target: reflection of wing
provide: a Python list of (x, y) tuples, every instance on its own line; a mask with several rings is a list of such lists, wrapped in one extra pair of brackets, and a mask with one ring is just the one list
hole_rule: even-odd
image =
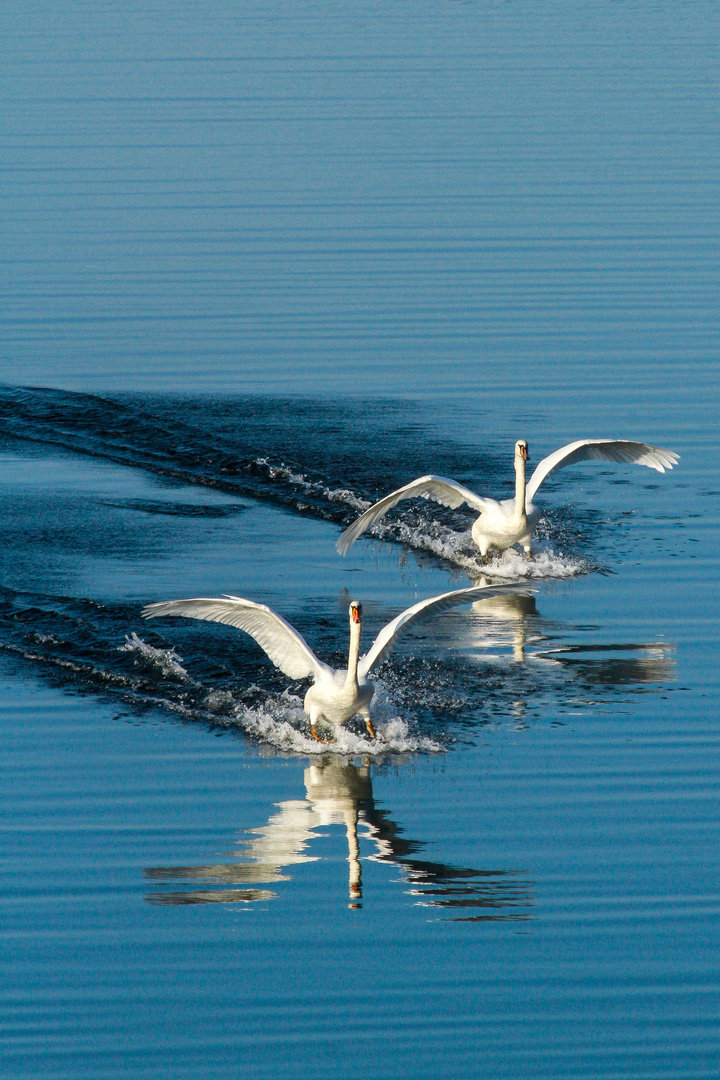
[[(242, 889), (212, 889), (187, 892), (176, 891), (151, 893), (147, 894), (146, 899), (151, 904), (161, 906), (170, 906), (193, 905), (209, 903), (246, 903), (266, 901), (273, 899), (277, 894), (270, 890)], [(146, 874), (151, 877), (156, 872), (152, 867)]]
[[(272, 884), (289, 880), (288, 876), (282, 873), (282, 868), (316, 860), (307, 851), (309, 843), (322, 823), (310, 804), (303, 800), (290, 800), (280, 804), (265, 826), (250, 831), (250, 839), (240, 841), (239, 846), (246, 849), (235, 862), (205, 865), (146, 868), (145, 873), (146, 878), (168, 885), (181, 881), (206, 883), (206, 888), (181, 891), (176, 890), (150, 893), (147, 898), (150, 903), (165, 905), (220, 902), (256, 902), (271, 899), (277, 894), (266, 889), (248, 888), (260, 884)], [(214, 889), (207, 886), (222, 886)]]
[(669, 653), (676, 647), (666, 643), (631, 644), (567, 646), (536, 653), (534, 657), (551, 661), (564, 667), (575, 676), (594, 686), (620, 686), (634, 684), (648, 684), (674, 682), (676, 678), (675, 661)]
[(368, 838), (372, 840), (376, 848), (376, 854), (370, 858), (375, 862), (392, 864), (400, 869), (417, 905), (445, 909), (454, 921), (492, 921), (526, 920), (530, 918), (534, 892), (533, 883), (514, 871), (497, 869), (481, 870), (420, 859), (414, 856), (425, 844), (403, 837), (401, 828), (389, 818), (386, 812), (370, 801), (362, 809), (362, 816), (368, 828)]
[(359, 676), (365, 677), (369, 671), (386, 657), (399, 639), (405, 634), (418, 619), (431, 613), (436, 614), (469, 601), (479, 599), (491, 591), (511, 591), (519, 587), (527, 590), (527, 583), (499, 583), (492, 585), (482, 585), (454, 591), (421, 601), (405, 610), (381, 630), (367, 654), (360, 659), (358, 667)]
[(391, 493), (373, 505), (342, 533), (336, 545), (339, 553), (345, 555), (356, 539), (381, 518), (400, 501), (423, 495), (427, 496), (444, 505), (454, 508), (466, 503), (481, 512), (485, 506), (485, 500), (454, 481), (440, 476), (426, 475), (411, 482)]
[(452, 921), (497, 921), (526, 920), (530, 918), (533, 901), (533, 884), (513, 870), (480, 870), (418, 860), (397, 860), (398, 865), (405, 868), (411, 895), (416, 896), (418, 905), (448, 909)]
[(647, 466), (661, 472), (672, 469), (679, 457), (674, 453), (643, 443), (619, 440), (597, 439), (587, 439), (574, 442), (559, 449), (542, 460), (535, 469), (526, 489), (526, 502), (530, 503), (539, 487), (551, 471), (562, 468), (583, 460), (601, 460), (630, 463)]
[[(250, 839), (239, 842), (244, 849), (233, 863), (202, 866), (155, 867), (145, 870), (145, 877), (166, 886), (166, 890), (149, 893), (146, 900), (157, 905), (199, 904), (214, 902), (251, 902), (271, 900), (276, 894), (266, 889), (248, 888), (260, 884), (272, 884), (289, 880), (282, 868), (314, 860), (306, 851), (311, 841), (330, 825), (344, 826), (348, 845), (349, 893), (352, 907), (357, 907), (362, 897), (361, 862), (358, 833), (376, 849), (372, 861), (395, 865), (401, 870), (410, 894), (418, 904), (452, 910), (454, 919), (528, 919), (533, 901), (533, 884), (506, 870), (477, 870), (414, 858), (424, 844), (403, 837), (401, 828), (374, 801), (370, 769), (332, 758), (309, 766), (304, 775), (307, 799), (281, 803), (266, 825), (249, 833)], [(181, 881), (202, 882), (204, 887), (180, 891), (169, 887)]]
[(154, 603), (146, 606), (141, 613), (146, 619), (164, 616), (182, 616), (227, 624), (243, 630), (257, 641), (274, 664), (290, 678), (299, 679), (309, 676), (317, 678), (330, 674), (331, 669), (319, 661), (301, 635), (279, 615), (268, 607), (239, 597), (229, 596), (221, 598), (200, 598)]

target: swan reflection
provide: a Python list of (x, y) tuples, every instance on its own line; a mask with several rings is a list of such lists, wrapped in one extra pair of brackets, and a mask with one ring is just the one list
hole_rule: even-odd
[(604, 686), (618, 686), (664, 683), (675, 681), (675, 660), (671, 654), (676, 646), (665, 643), (649, 643), (629, 644), (589, 644), (573, 646), (561, 646), (555, 649), (544, 650), (536, 653), (536, 657), (561, 666), (586, 683)]
[[(533, 901), (533, 883), (510, 870), (476, 869), (420, 859), (415, 856), (424, 844), (404, 837), (401, 828), (374, 800), (370, 764), (356, 765), (332, 756), (310, 765), (304, 772), (306, 799), (281, 802), (264, 826), (250, 831), (239, 843), (232, 862), (195, 866), (153, 867), (145, 869), (146, 879), (166, 885), (166, 890), (150, 892), (145, 899), (154, 904), (171, 905), (217, 902), (250, 903), (270, 900), (278, 894), (273, 890), (255, 888), (291, 880), (286, 868), (318, 859), (310, 853), (312, 841), (325, 829), (340, 826), (346, 833), (349, 907), (361, 908), (363, 895), (361, 846), (371, 849), (363, 858), (399, 868), (403, 885), (416, 904), (447, 910), (452, 918), (467, 921), (492, 920), (525, 920), (530, 918)], [(171, 887), (180, 882), (204, 883), (207, 887), (180, 890)]]
[[(566, 627), (545, 622), (537, 608), (535, 596), (530, 593), (517, 592), (491, 596), (472, 602), (473, 619), (463, 629), (466, 648), (483, 650), (511, 645), (513, 659), (519, 662), (529, 659), (533, 661), (557, 666), (571, 676), (594, 686), (620, 687), (634, 684), (647, 685), (673, 682), (676, 677), (673, 653), (675, 646), (669, 643), (590, 643), (549, 645), (549, 631), (554, 639), (560, 633), (566, 634)], [(482, 576), (475, 584), (486, 584), (486, 579)], [(528, 652), (527, 645), (537, 646)]]
[(496, 596), (473, 602), (472, 607), (473, 615), (481, 617), (474, 622), (482, 634), (482, 645), (485, 648), (505, 645), (509, 634), (513, 659), (521, 663), (525, 658), (525, 647), (529, 637), (532, 641), (538, 636), (530, 634), (530, 629), (539, 615), (534, 594), (521, 592), (502, 596)]

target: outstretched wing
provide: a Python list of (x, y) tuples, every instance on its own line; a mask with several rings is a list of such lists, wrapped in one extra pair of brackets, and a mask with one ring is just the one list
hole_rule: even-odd
[(454, 508), (466, 503), (481, 512), (485, 507), (486, 501), (455, 481), (437, 475), (427, 475), (413, 481), (391, 493), (373, 505), (342, 533), (336, 545), (339, 553), (345, 555), (357, 538), (361, 535), (400, 501), (422, 495), (427, 496), (444, 505)]
[(270, 608), (239, 597), (227, 596), (222, 598), (199, 598), (152, 603), (143, 608), (142, 615), (146, 619), (164, 616), (181, 616), (223, 623), (239, 628), (255, 639), (275, 665), (290, 678), (299, 679), (309, 676), (317, 678), (330, 673), (330, 668), (318, 660), (301, 635), (287, 622)]
[(380, 663), (389, 653), (397, 642), (417, 620), (426, 615), (435, 614), (464, 603), (480, 599), (489, 592), (512, 592), (520, 588), (528, 591), (527, 582), (503, 583), (476, 586), (454, 591), (421, 601), (405, 610), (381, 630), (367, 654), (360, 658), (357, 671), (361, 677), (365, 677), (372, 667)]
[(678, 460), (678, 455), (651, 445), (632, 441), (600, 439), (587, 439), (574, 442), (559, 449), (541, 461), (535, 469), (526, 489), (526, 501), (531, 502), (537, 490), (551, 471), (585, 460), (603, 460), (643, 465), (661, 472), (672, 469)]

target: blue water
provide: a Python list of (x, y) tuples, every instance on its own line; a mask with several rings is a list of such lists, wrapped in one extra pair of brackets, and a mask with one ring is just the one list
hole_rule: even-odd
[[(0, 153), (0, 670), (2, 734), (2, 1076), (20, 1077), (441, 1077), (716, 1078), (720, 1065), (719, 981), (718, 474), (718, 11), (712, 4), (380, 4), (353, 6), (78, 3), (4, 6)], [(488, 580), (521, 579), (521, 591), (453, 611), (409, 634), (377, 674), (374, 718), (384, 741), (371, 743), (358, 719), (334, 746), (314, 745), (301, 710), (305, 685), (279, 673), (252, 640), (231, 628), (185, 620), (142, 621), (143, 604), (173, 597), (234, 593), (268, 603), (298, 627), (323, 661), (343, 664), (349, 598), (363, 600), (367, 639), (415, 600), (464, 585), (482, 572)], [(482, 567), (470, 541), (471, 512), (404, 502), (341, 560), (334, 542), (363, 506), (416, 476), (435, 471), (496, 499), (513, 495), (513, 442), (527, 437), (533, 461), (584, 436), (643, 439), (681, 454), (671, 473), (591, 462), (553, 474), (543, 486), (534, 560), (508, 552)]]

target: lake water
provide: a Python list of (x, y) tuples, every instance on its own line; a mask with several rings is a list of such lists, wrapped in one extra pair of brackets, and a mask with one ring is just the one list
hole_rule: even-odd
[[(715, 1078), (720, 1070), (720, 757), (718, 609), (720, 275), (718, 162), (720, 13), (714, 4), (378, 3), (372, 5), (129, 3), (33, 2), (0, 11), (5, 77), (0, 88), (0, 275), (0, 716), (2, 724), (2, 1077), (405, 1078)], [(141, 606), (154, 600), (231, 593), (268, 603), (298, 627), (322, 659), (342, 665), (350, 598), (363, 601), (367, 639), (415, 600), (465, 585), (483, 571), (488, 581), (519, 578), (525, 586), (419, 625), (378, 671), (374, 719), (384, 739), (371, 743), (358, 720), (333, 745), (314, 744), (301, 710), (305, 685), (279, 673), (250, 638), (228, 627), (185, 620), (142, 621)], [(363, 506), (416, 476), (435, 471), (495, 498), (513, 494), (512, 444), (527, 437), (533, 462), (578, 437), (643, 439), (681, 454), (671, 473), (591, 461), (551, 475), (537, 498), (544, 510), (532, 562), (517, 550), (481, 567), (468, 535), (474, 515), (423, 501), (402, 504), (341, 560), (334, 542)]]

